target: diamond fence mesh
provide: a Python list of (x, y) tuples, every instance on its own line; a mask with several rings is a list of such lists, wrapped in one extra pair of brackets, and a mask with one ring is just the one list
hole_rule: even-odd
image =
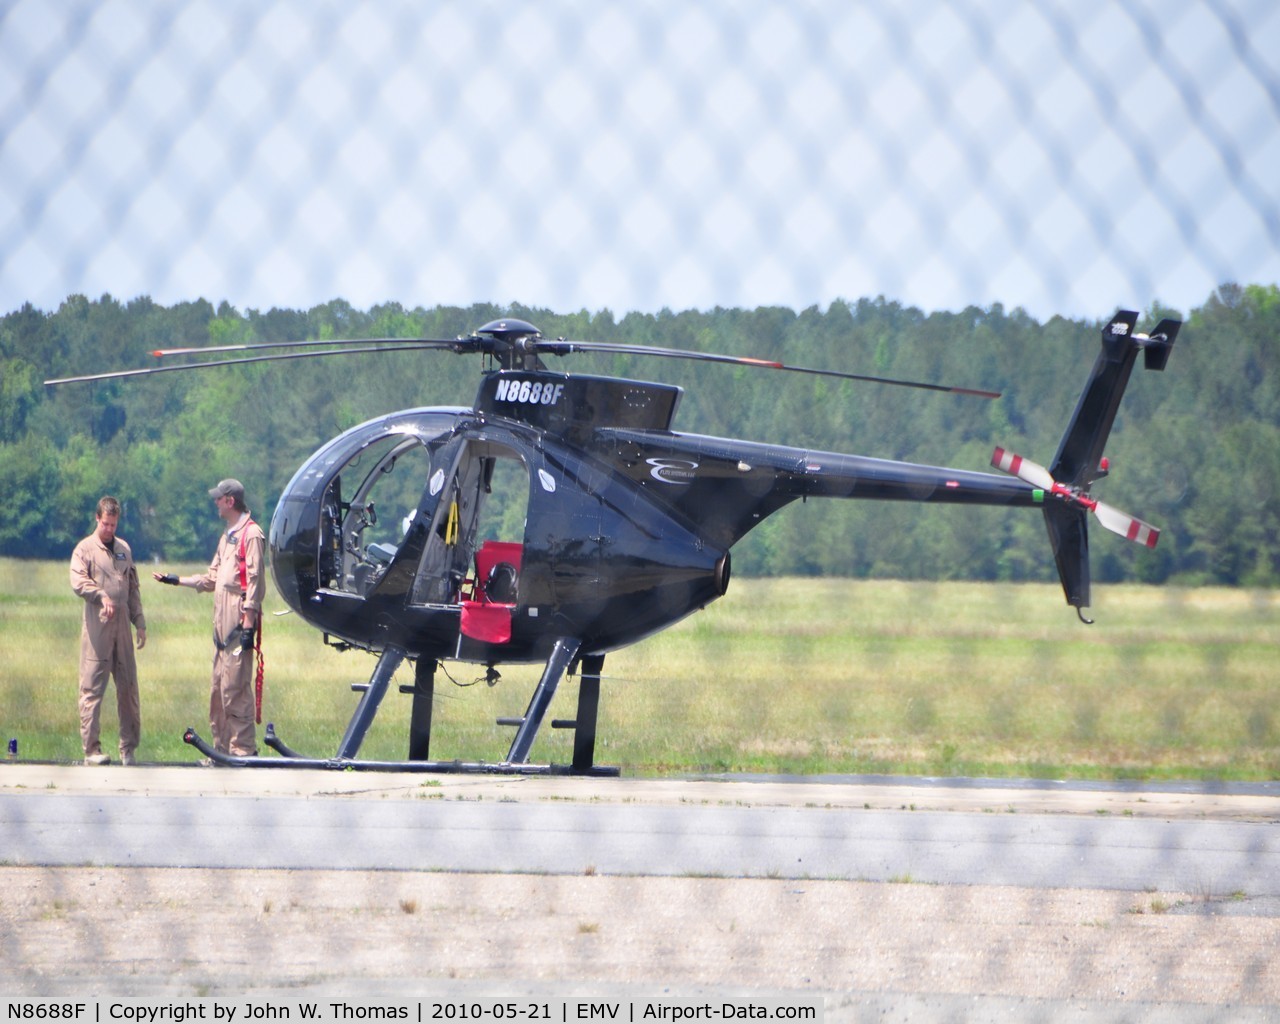
[(1280, 277), (1277, 165), (1280, 160), (1280, 15), (1270, 3), (952, 4), (633, 4), (379, 3), (7, 3), (0, 8), (0, 225), (0, 307), (54, 306), (69, 294), (225, 299), (240, 308), (298, 307), (340, 296), (358, 306), (391, 300), (421, 305), (516, 301), (543, 308), (637, 310), (811, 304), (881, 295), (932, 310), (1001, 303), (1043, 317), (1200, 302), (1221, 282), (1270, 282)]
[[(1117, 307), (1194, 306), (1222, 283), (1280, 281), (1280, 8), (1269, 1), (1144, 3), (571, 3), (108, 3), (0, 1), (0, 310), (55, 307), (72, 293), (299, 308), (340, 296), (355, 305), (517, 303), (569, 311), (816, 305), (877, 294), (932, 310), (1001, 303), (1039, 316), (1104, 316)], [(1275, 888), (1226, 892), (1215, 877), (1152, 871), (1150, 883), (1023, 886), (999, 882), (1031, 847), (989, 846), (992, 882), (929, 886), (909, 869), (851, 868), (818, 877), (781, 863), (740, 884), (705, 866), (659, 880), (587, 868), (561, 875), (425, 870), (411, 857), (383, 871), (111, 869), (99, 816), (82, 807), (80, 867), (46, 867), (0, 848), (1, 985), (29, 994), (223, 994), (260, 989), (415, 994), (432, 985), (471, 984), (461, 992), (726, 990), (826, 993), (832, 1020), (895, 1004), (965, 1020), (964, 1003), (922, 1008), (913, 995), (1006, 998), (995, 1010), (1053, 1020), (1069, 1002), (1202, 1005), (1205, 1014), (1266, 1012), (1277, 1003)], [(875, 843), (879, 818), (839, 809), (852, 852)], [(18, 795), (5, 805), (5, 830), (46, 828)], [(700, 841), (681, 807), (660, 826), (675, 848)], [(1107, 864), (1112, 842), (1080, 829), (1079, 860)], [(1143, 707), (1176, 730), (1196, 708)], [(417, 802), (405, 819), (425, 847), (435, 840)], [(1257, 738), (1274, 743), (1274, 714), (1256, 707)], [(274, 841), (259, 798), (252, 842)], [(1180, 839), (1159, 838), (1156, 852), (1176, 866)], [(916, 839), (921, 850), (942, 840), (926, 817)], [(521, 845), (537, 838), (517, 831), (480, 839)], [(1259, 833), (1252, 854), (1264, 863), (1276, 842)], [(362, 844), (359, 815), (336, 844)], [(1229, 666), (1229, 651), (1194, 656)], [(197, 790), (222, 793), (214, 772)], [(1274, 818), (1264, 801), (1247, 813)]]

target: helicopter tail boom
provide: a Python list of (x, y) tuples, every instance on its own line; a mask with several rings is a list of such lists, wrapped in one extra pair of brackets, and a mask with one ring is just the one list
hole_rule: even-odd
[(1164, 318), (1149, 335), (1135, 333), (1138, 313), (1120, 310), (1102, 330), (1101, 350), (1075, 408), (1055, 458), (1048, 469), (997, 447), (991, 464), (1045, 492), (1048, 498), (1042, 511), (1067, 603), (1075, 608), (1083, 621), (1088, 622), (1080, 610), (1090, 604), (1087, 514), (1092, 512), (1104, 528), (1153, 549), (1159, 538), (1159, 529), (1089, 496), (1091, 485), (1108, 472), (1108, 462), (1102, 455), (1139, 351), (1144, 353), (1144, 368), (1163, 371), (1181, 324)]
[(792, 501), (821, 497), (1041, 508), (1068, 604), (1078, 609), (1090, 604), (1087, 516), (1093, 514), (1104, 528), (1151, 549), (1157, 545), (1159, 529), (1089, 495), (1090, 486), (1108, 471), (1102, 453), (1139, 351), (1145, 353), (1146, 368), (1162, 370), (1181, 324), (1164, 319), (1150, 336), (1134, 333), (1138, 314), (1121, 310), (1102, 330), (1102, 345), (1050, 469), (998, 447), (991, 464), (1003, 473), (979, 472), (658, 430), (611, 427), (596, 431), (595, 441), (626, 455), (625, 467), (634, 479), (690, 518), (708, 541), (726, 550), (763, 520)]

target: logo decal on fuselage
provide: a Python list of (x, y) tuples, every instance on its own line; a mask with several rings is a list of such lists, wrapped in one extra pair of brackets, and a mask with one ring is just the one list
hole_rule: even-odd
[(694, 481), (699, 464), (693, 461), (674, 459), (650, 458), (645, 461), (650, 467), (650, 476), (654, 479), (667, 484), (688, 485)]
[(561, 383), (508, 379), (504, 378), (498, 381), (495, 393), (495, 401), (502, 401), (535, 405), (553, 405), (559, 402), (565, 385)]

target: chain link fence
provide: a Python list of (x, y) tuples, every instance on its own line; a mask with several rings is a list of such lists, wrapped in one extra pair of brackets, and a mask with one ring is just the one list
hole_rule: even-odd
[(360, 307), (391, 300), (413, 305), (521, 302), (538, 308), (635, 310), (815, 304), (880, 295), (930, 310), (1000, 303), (1037, 315), (1099, 316), (1160, 301), (1189, 310), (1222, 283), (1280, 280), (1280, 10), (1266, 0), (1022, 4), (1016, 2), (796, 3), (756, 0), (726, 6), (665, 0), (633, 4), (467, 2), (157, 3), (6, 0), (0, 8), (0, 308), (53, 308), (68, 295), (227, 300), (239, 308), (303, 307), (339, 296)]
[[(55, 308), (69, 295), (225, 300), (240, 308), (300, 308), (340, 297), (361, 308), (390, 300), (421, 307), (517, 302), (560, 311), (816, 305), (879, 295), (929, 310), (1001, 303), (1038, 316), (1104, 317), (1117, 307), (1196, 307), (1220, 284), (1280, 281), (1280, 8), (1270, 0), (1182, 0), (1024, 4), (1013, 0), (881, 3), (667, 0), (632, 3), (375, 0), (364, 2), (0, 0), (0, 311)], [(141, 993), (248, 991), (262, 982), (335, 993), (359, 982), (363, 996), (455, 981), (474, 997), (492, 977), (513, 988), (672, 984), (690, 993), (753, 987), (859, 993), (827, 1004), (832, 1019), (854, 1019), (887, 993), (995, 994), (1005, 1015), (1050, 1020), (1077, 998), (1128, 1005), (1101, 1019), (1132, 1019), (1163, 999), (1264, 1015), (1275, 994), (1276, 918), (1246, 893), (1218, 892), (1209, 878), (1150, 893), (912, 885), (909, 868), (891, 877), (809, 878), (781, 870), (733, 892), (727, 879), (456, 874), (436, 872), (113, 872), (99, 867), (43, 869), (8, 861), (0, 838), (0, 931), (7, 957), (0, 981), (40, 995), (114, 983)], [(944, 1019), (965, 1019), (964, 1003), (897, 1002)], [(1254, 916), (1221, 921), (1237, 895)], [(1109, 852), (1081, 841), (1081, 858), (1103, 863)], [(665, 826), (679, 841), (683, 808)]]

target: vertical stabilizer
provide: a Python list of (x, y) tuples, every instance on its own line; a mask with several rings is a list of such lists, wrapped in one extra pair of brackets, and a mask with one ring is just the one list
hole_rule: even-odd
[(1044, 517), (1055, 560), (1063, 587), (1066, 602), (1077, 609), (1083, 620), (1082, 608), (1089, 606), (1091, 585), (1087, 523), (1085, 509), (1063, 504), (1048, 504), (1044, 509)]
[(1102, 331), (1102, 346), (1049, 471), (1054, 480), (1066, 486), (1087, 490), (1099, 474), (1102, 455), (1139, 349), (1133, 334), (1138, 314), (1132, 311), (1118, 311)]

